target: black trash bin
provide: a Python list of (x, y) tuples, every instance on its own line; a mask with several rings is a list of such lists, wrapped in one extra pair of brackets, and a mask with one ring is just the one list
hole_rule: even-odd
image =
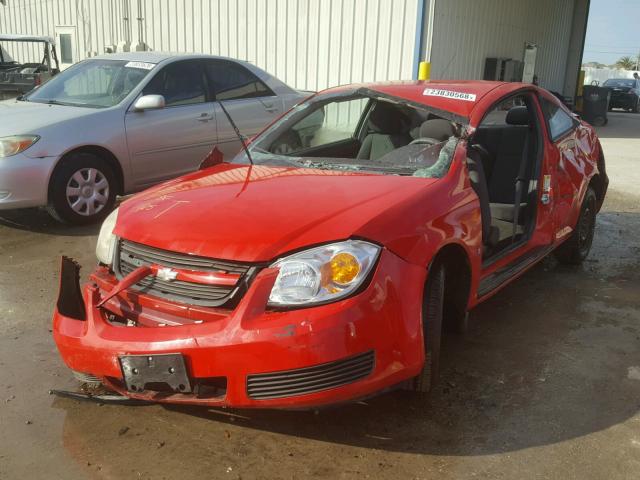
[(607, 115), (611, 92), (609, 88), (591, 85), (585, 85), (583, 88), (583, 93), (582, 97), (583, 101), (582, 114), (582, 118), (593, 126), (602, 126), (607, 124), (608, 120)]

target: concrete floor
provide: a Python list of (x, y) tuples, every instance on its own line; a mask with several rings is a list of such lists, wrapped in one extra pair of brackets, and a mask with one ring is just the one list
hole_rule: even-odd
[(640, 156), (640, 115), (613, 113), (609, 125), (600, 129), (611, 180), (609, 195), (599, 219), (594, 246), (589, 260), (580, 268), (561, 267), (549, 258), (471, 314), (472, 326), (467, 336), (445, 339), (442, 382), (428, 399), (398, 391), (369, 401), (319, 413), (211, 410), (187, 408), (103, 406), (48, 396), (48, 388), (74, 388), (74, 383), (58, 356), (50, 334), (50, 315), (56, 294), (59, 254), (71, 255), (91, 269), (97, 228), (72, 229), (59, 227), (40, 211), (3, 212), (0, 220), (0, 479), (44, 479), (143, 478), (147, 479), (262, 478), (420, 478), (465, 479), (470, 478), (633, 479), (640, 478)]

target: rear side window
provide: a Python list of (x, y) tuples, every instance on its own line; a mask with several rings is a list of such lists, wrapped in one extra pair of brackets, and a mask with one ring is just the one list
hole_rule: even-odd
[(549, 130), (552, 141), (555, 141), (575, 128), (577, 124), (574, 118), (566, 112), (559, 106), (551, 102), (544, 98), (541, 98), (542, 109), (549, 127)]
[(479, 127), (498, 127), (502, 128), (509, 125), (506, 120), (508, 112), (515, 107), (526, 107), (526, 97), (523, 95), (517, 95), (501, 101), (488, 112), (483, 119)]
[(233, 62), (221, 60), (205, 61), (205, 67), (209, 81), (213, 87), (216, 100), (231, 100), (271, 96), (275, 95), (267, 85), (266, 85), (257, 77), (243, 66)]
[(149, 83), (144, 89), (144, 95), (154, 94), (163, 95), (167, 106), (177, 106), (204, 103), (206, 100), (206, 93), (203, 70), (198, 62), (189, 61), (173, 63), (163, 68)]

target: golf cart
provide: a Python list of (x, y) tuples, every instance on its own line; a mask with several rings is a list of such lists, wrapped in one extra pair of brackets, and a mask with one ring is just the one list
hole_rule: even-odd
[[(14, 35), (0, 34), (0, 100), (15, 97), (25, 93), (40, 85), (59, 72), (59, 67), (54, 38), (46, 36)], [(44, 46), (42, 61), (38, 63), (21, 63), (7, 57), (6, 51), (2, 47), (5, 42), (17, 42), (40, 43)]]

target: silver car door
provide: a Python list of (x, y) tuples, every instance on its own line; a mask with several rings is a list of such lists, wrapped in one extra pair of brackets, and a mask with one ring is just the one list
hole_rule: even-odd
[(197, 60), (185, 60), (171, 63), (158, 72), (143, 90), (142, 95), (156, 94), (165, 96), (166, 107), (155, 110), (136, 111), (132, 108), (126, 113), (125, 122), (128, 143), (136, 187), (142, 187), (195, 170), (217, 140), (215, 116), (212, 100), (209, 95), (201, 62)]
[(268, 86), (246, 68), (233, 60), (213, 59), (204, 61), (208, 79), (212, 87), (217, 101), (214, 105), (214, 110), (217, 123), (218, 135), (218, 148), (223, 152), (225, 160), (229, 160), (241, 149), (241, 145), (232, 127), (227, 119), (218, 102), (222, 102), (244, 137), (249, 138), (258, 133), (280, 115), (283, 110), (283, 102)]

